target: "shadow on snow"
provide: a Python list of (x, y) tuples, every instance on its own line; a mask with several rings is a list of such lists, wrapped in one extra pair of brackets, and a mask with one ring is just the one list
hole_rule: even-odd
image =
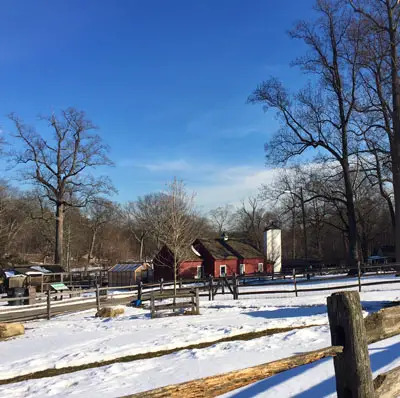
[[(325, 359), (287, 371), (281, 373), (251, 385), (229, 396), (232, 398), (248, 398), (253, 397), (258, 394), (265, 393), (270, 389), (295, 377), (299, 376), (303, 373), (327, 362), (330, 361), (333, 369), (333, 362), (330, 357)], [(400, 359), (400, 343), (395, 343), (391, 345), (383, 348), (370, 349), (371, 352), (378, 351), (370, 355), (372, 372), (374, 372), (390, 364), (394, 361)], [(305, 398), (324, 397), (331, 394), (335, 394), (336, 390), (335, 377), (331, 377), (323, 381), (298, 394), (290, 396), (298, 398)]]

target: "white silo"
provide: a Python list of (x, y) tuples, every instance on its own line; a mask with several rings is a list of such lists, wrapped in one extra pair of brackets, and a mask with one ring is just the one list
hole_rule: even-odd
[(272, 225), (264, 230), (264, 253), (266, 257), (266, 260), (271, 262), (274, 266), (274, 272), (281, 272), (282, 265), (282, 261), (281, 257), (282, 255), (281, 240), (281, 229), (274, 225)]

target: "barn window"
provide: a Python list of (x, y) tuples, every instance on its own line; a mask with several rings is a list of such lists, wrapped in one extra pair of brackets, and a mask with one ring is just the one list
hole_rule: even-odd
[(258, 263), (258, 272), (263, 272), (263, 263)]
[(240, 275), (243, 275), (245, 272), (245, 264), (240, 264), (239, 267), (239, 271)]
[(197, 279), (201, 279), (202, 277), (202, 266), (197, 266), (197, 273), (196, 277)]
[(221, 278), (222, 276), (226, 276), (226, 265), (220, 265), (220, 274)]

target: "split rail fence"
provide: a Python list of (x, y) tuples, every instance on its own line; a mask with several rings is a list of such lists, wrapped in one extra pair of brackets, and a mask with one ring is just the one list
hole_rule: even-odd
[[(357, 288), (361, 292), (363, 287), (382, 285), (400, 284), (400, 278), (387, 279), (369, 282), (367, 278), (379, 275), (385, 276), (398, 273), (400, 263), (380, 266), (369, 266), (366, 273), (357, 275), (356, 283), (336, 284), (330, 286), (302, 287), (304, 283), (311, 284), (326, 283), (334, 281), (348, 280), (349, 276), (335, 273), (342, 270), (324, 270), (329, 275), (321, 276), (313, 276), (312, 280), (307, 279), (307, 271), (294, 269), (291, 275), (285, 274), (259, 274), (233, 275), (232, 277), (195, 279), (178, 281), (178, 294), (184, 294), (196, 288), (199, 290), (199, 296), (213, 300), (219, 295), (231, 295), (233, 299), (252, 295), (256, 297), (263, 295), (288, 294), (293, 294), (297, 297), (301, 294), (310, 292), (339, 290)], [(136, 299), (142, 302), (150, 301), (152, 291), (162, 291), (172, 290), (173, 282), (165, 282), (161, 279), (159, 283), (144, 284), (140, 282), (136, 285), (113, 287), (100, 287), (85, 289), (77, 289), (69, 284), (70, 290), (62, 292), (31, 292), (30, 296), (12, 298), (8, 297), (0, 298), (0, 322), (21, 321), (42, 318), (48, 318), (55, 315), (74, 312), (97, 307), (103, 302), (108, 305), (121, 304), (126, 304)], [(259, 290), (251, 289), (263, 286), (273, 286), (274, 289)], [(25, 303), (17, 306), (7, 305), (13, 302)], [(291, 288), (279, 289), (280, 286), (291, 286)]]
[[(184, 397), (188, 398), (201, 397), (215, 397), (249, 385), (281, 372), (318, 361), (327, 357), (333, 357), (336, 383), (337, 398), (394, 398), (400, 396), (400, 367), (380, 375), (374, 381), (372, 376), (368, 347), (368, 343), (378, 340), (370, 339), (376, 335), (376, 330), (369, 329), (366, 325), (371, 325), (363, 319), (359, 294), (356, 290), (332, 294), (328, 299), (328, 315), (330, 327), (332, 346), (318, 350), (248, 368), (217, 375), (130, 395), (124, 398), (149, 398)], [(376, 329), (385, 324), (390, 325), (383, 335), (379, 332), (380, 340), (400, 333), (400, 307), (380, 311), (382, 317), (387, 318), (378, 325), (373, 325)]]

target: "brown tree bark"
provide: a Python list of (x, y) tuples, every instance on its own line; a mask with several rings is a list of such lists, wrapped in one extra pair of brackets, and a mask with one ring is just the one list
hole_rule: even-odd
[(54, 258), (55, 264), (63, 265), (63, 246), (64, 238), (63, 240), (64, 232), (64, 207), (63, 203), (56, 202), (56, 212), (55, 216), (56, 220), (55, 241), (55, 256)]
[[(390, 73), (391, 79), (392, 109), (391, 113), (392, 123), (392, 133), (389, 138), (392, 167), (395, 215), (395, 247), (396, 261), (400, 261), (400, 210), (400, 179), (400, 86), (398, 56), (398, 23), (394, 14), (400, 7), (399, 2), (394, 3), (389, 0), (382, 0), (377, 8), (368, 8), (372, 5), (376, 6), (376, 0), (362, 2), (355, 0), (348, 0), (355, 11), (360, 14), (368, 20), (378, 33), (385, 32), (389, 40)], [(378, 18), (373, 12), (377, 12), (378, 9), (382, 11)], [(386, 53), (381, 55), (386, 58)]]

